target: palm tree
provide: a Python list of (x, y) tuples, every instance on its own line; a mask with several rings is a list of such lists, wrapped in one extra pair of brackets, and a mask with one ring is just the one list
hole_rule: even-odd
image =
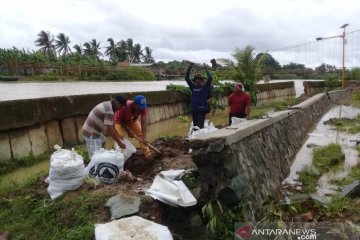
[(71, 50), (69, 46), (70, 42), (69, 37), (67, 36), (63, 33), (59, 33), (56, 38), (58, 38), (54, 41), (56, 42), (55, 47), (57, 50), (59, 54), (63, 53), (63, 55), (67, 55)]
[(155, 60), (152, 56), (152, 51), (154, 50), (150, 49), (152, 48), (146, 47), (144, 48), (145, 52), (143, 59), (145, 63), (154, 63), (155, 61)]
[(252, 99), (252, 101), (256, 103), (257, 100), (256, 96), (257, 92), (257, 87), (256, 83), (261, 77), (261, 72), (263, 67), (263, 63), (267, 55), (268, 54), (263, 54), (261, 57), (257, 58), (256, 57), (255, 49), (251, 46), (247, 46), (241, 50), (238, 47), (232, 55), (236, 60), (236, 63), (230, 60), (224, 60), (226, 65), (231, 65), (235, 71), (235, 73), (233, 76), (234, 80), (241, 81), (244, 85), (246, 90), (249, 91)]
[(120, 62), (122, 62), (127, 61), (128, 57), (127, 46), (126, 42), (124, 40), (120, 40), (117, 44), (117, 57)]
[(77, 53), (79, 53), (81, 56), (83, 52), (83, 49), (80, 47), (82, 46), (77, 44), (73, 46), (73, 47)]
[(133, 48), (133, 52), (132, 56), (133, 56), (132, 62), (136, 63), (140, 63), (141, 59), (143, 55), (141, 47), (141, 45), (137, 43), (138, 44), (135, 44)]
[(117, 49), (118, 51), (116, 44), (115, 44), (113, 39), (112, 38), (108, 38), (107, 41), (108, 41), (110, 45), (106, 48), (105, 55), (108, 56), (109, 56), (110, 61), (116, 62), (117, 60)]
[(44, 30), (41, 30), (39, 34), (38, 32), (38, 38), (35, 42), (35, 45), (41, 47), (40, 50), (45, 53), (49, 55), (56, 56), (56, 53), (54, 44), (54, 36), (50, 34), (50, 32), (49, 31), (45, 32)]
[(101, 49), (100, 46), (100, 41), (99, 43), (95, 40), (97, 39), (92, 39), (89, 43), (91, 52), (90, 56), (91, 55), (97, 58), (97, 57), (102, 56), (103, 56), (103, 55), (100, 50)]
[(130, 63), (133, 59), (134, 58), (133, 53), (133, 48), (134, 48), (133, 44), (133, 40), (130, 38), (126, 40), (126, 45), (127, 57), (127, 61), (130, 61)]

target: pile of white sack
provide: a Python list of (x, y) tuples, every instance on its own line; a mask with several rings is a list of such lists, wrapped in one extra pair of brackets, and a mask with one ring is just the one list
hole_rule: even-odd
[(126, 160), (131, 157), (132, 154), (136, 152), (136, 148), (131, 144), (129, 140), (125, 139), (123, 141), (126, 146), (126, 149), (122, 149), (115, 145), (115, 150), (106, 150), (102, 148), (94, 153), (93, 157), (88, 165), (85, 170), (86, 175), (99, 179), (102, 183), (110, 184), (114, 183), (120, 175), (123, 170), (123, 167)]
[(199, 136), (202, 136), (215, 131), (218, 130), (218, 129), (214, 127), (213, 123), (209, 122), (209, 120), (205, 120), (204, 127), (205, 128), (200, 129), (200, 128), (196, 126), (194, 127), (192, 123), (188, 134), (188, 139), (190, 140), (195, 138)]
[(85, 173), (85, 169), (84, 165), (83, 158), (79, 155), (73, 150), (72, 151), (64, 149), (57, 145), (53, 147), (57, 150), (51, 155), (50, 162), (49, 176), (45, 180), (49, 185), (47, 190), (52, 200), (60, 196), (67, 191), (75, 190), (81, 186), (83, 182)]

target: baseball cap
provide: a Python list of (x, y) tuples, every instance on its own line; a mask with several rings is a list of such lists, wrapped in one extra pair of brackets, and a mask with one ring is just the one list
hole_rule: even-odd
[(245, 89), (242, 83), (236, 83), (234, 86), (234, 87), (243, 91), (245, 91)]
[(134, 101), (139, 107), (142, 111), (143, 110), (147, 108), (146, 98), (142, 95), (137, 95), (136, 97), (135, 95)]

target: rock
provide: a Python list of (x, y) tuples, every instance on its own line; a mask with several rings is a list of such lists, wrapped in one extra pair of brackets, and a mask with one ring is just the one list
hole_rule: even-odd
[(317, 202), (318, 202), (323, 205), (327, 205), (331, 202), (330, 201), (327, 197), (316, 195), (318, 194), (310, 194), (311, 199), (312, 199)]
[(120, 218), (124, 216), (130, 215), (138, 212), (139, 210), (140, 202), (140, 198), (136, 196), (132, 196), (124, 193), (121, 193), (109, 199), (106, 204), (107, 207), (110, 207), (111, 214), (111, 218), (112, 220)]
[(10, 232), (8, 231), (6, 231), (0, 234), (0, 240), (9, 240), (10, 238)]
[(309, 148), (318, 148), (322, 146), (312, 143), (310, 143), (306, 145), (308, 149)]
[(360, 197), (360, 181), (358, 180), (350, 184), (343, 187), (342, 186), (342, 190), (340, 194), (342, 197), (346, 197), (355, 198)]
[(301, 215), (301, 219), (306, 222), (310, 222), (313, 221), (314, 217), (313, 213), (311, 211), (306, 213), (305, 213)]

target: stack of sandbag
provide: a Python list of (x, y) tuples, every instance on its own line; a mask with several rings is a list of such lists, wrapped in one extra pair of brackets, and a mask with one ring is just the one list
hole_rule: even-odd
[(85, 173), (85, 169), (84, 165), (83, 158), (79, 155), (73, 150), (72, 151), (64, 149), (57, 145), (55, 145), (56, 151), (51, 155), (50, 162), (49, 176), (47, 177), (46, 181), (49, 185), (47, 190), (51, 198), (54, 199), (62, 195), (65, 191), (75, 190), (81, 186), (83, 182)]
[(206, 120), (204, 124), (204, 128), (201, 129), (196, 126), (194, 128), (193, 124), (192, 124), (188, 134), (188, 139), (190, 140), (195, 138), (199, 136), (202, 136), (215, 131), (218, 130), (218, 129), (214, 127), (213, 123), (209, 122), (209, 120)]
[(111, 184), (115, 182), (123, 170), (124, 162), (124, 155), (118, 150), (106, 150), (102, 148), (96, 151), (92, 157), (92, 158), (85, 170), (85, 173), (91, 177), (97, 178), (102, 182), (107, 184)]

